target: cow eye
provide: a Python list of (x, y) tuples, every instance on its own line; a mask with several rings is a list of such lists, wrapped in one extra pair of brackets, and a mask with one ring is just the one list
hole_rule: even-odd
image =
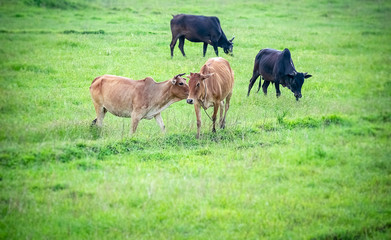
[(179, 84), (180, 86), (184, 85), (181, 81)]
[(199, 87), (200, 85), (200, 83), (197, 83), (196, 86)]

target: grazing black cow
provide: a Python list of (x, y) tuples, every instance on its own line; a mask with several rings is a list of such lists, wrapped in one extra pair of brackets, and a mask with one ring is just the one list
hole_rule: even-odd
[(178, 14), (180, 15), (173, 15), (173, 18), (170, 23), (172, 34), (172, 40), (170, 45), (171, 51), (171, 57), (173, 57), (173, 51), (177, 41), (179, 38), (179, 48), (185, 57), (185, 53), (183, 47), (185, 38), (192, 42), (204, 42), (203, 51), (203, 56), (205, 57), (206, 52), (208, 44), (212, 45), (217, 56), (218, 56), (218, 47), (222, 47), (225, 53), (232, 55), (233, 48), (233, 44), (234, 36), (231, 40), (227, 40), (226, 36), (221, 28), (219, 19), (216, 17), (199, 16), (195, 15)]
[[(249, 84), (248, 91), (248, 97), (252, 88), (257, 78), (261, 75), (261, 77), (264, 81), (262, 88), (265, 95), (267, 94), (267, 89), (270, 83), (271, 82), (275, 84), (277, 98), (281, 95), (279, 88), (279, 84), (290, 89), (294, 94), (297, 100), (302, 97), (301, 90), (303, 84), (305, 79), (313, 76), (306, 73), (297, 72), (294, 66), (289, 49), (285, 48), (282, 52), (274, 49), (262, 49), (256, 56), (253, 70), (253, 74)], [(258, 92), (261, 86), (261, 78), (259, 82)]]

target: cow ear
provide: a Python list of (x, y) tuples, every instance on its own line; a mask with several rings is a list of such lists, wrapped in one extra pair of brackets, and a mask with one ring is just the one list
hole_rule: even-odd
[(304, 73), (304, 78), (306, 79), (311, 77), (313, 76), (307, 73)]
[(201, 75), (202, 79), (203, 80), (204, 80), (214, 75), (214, 73), (210, 73), (210, 74)]
[(173, 78), (171, 81), (172, 84), (175, 85), (177, 80), (175, 79), (177, 78)]

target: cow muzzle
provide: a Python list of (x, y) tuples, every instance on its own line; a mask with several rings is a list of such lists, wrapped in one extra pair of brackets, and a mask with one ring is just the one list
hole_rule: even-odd
[(232, 57), (233, 57), (233, 51), (232, 50), (228, 50), (224, 52), (226, 53), (226, 54)]
[(297, 101), (300, 99), (298, 98), (302, 98), (302, 94), (300, 93), (294, 93), (294, 97), (295, 96)]
[(194, 104), (194, 100), (189, 98), (187, 100), (188, 105), (189, 104)]

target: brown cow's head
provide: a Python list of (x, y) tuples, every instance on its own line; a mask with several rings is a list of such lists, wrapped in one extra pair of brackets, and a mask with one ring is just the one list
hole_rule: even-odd
[(206, 79), (210, 77), (215, 73), (206, 74), (196, 73), (190, 73), (190, 76), (186, 76), (189, 78), (189, 95), (187, 99), (187, 103), (190, 104), (194, 104), (194, 102), (202, 99), (205, 98), (205, 85), (205, 79)]
[(295, 95), (297, 101), (302, 97), (301, 90), (302, 86), (304, 83), (304, 79), (311, 77), (312, 75), (306, 73), (294, 72), (290, 74), (288, 74), (288, 79), (286, 82), (286, 87), (290, 89), (294, 94), (294, 97)]
[(171, 89), (171, 93), (176, 97), (182, 100), (183, 99), (187, 98), (189, 94), (189, 87), (187, 83), (186, 84), (186, 79), (182, 77), (185, 73), (181, 74), (179, 74), (175, 76), (171, 80), (171, 82), (173, 85)]

